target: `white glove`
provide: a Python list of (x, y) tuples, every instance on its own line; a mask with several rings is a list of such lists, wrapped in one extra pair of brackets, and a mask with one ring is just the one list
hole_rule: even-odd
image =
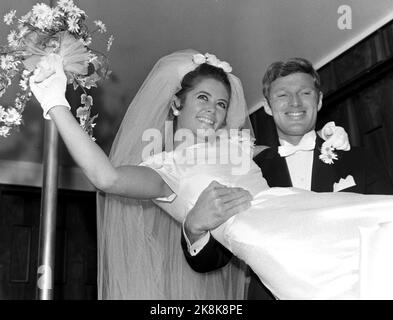
[(63, 61), (60, 55), (54, 54), (50, 54), (47, 56), (43, 57), (39, 63), (38, 63), (33, 75), (30, 78), (30, 87), (34, 95), (40, 104), (43, 110), (43, 117), (50, 120), (51, 119), (48, 113), (52, 107), (61, 105), (71, 109), (69, 104), (65, 97), (67, 82), (67, 78), (63, 69)]
[(328, 145), (331, 146), (336, 149), (339, 150), (349, 151), (350, 149), (350, 145), (348, 135), (345, 130), (345, 129), (339, 126), (335, 126), (335, 124), (332, 120), (332, 122), (328, 122), (322, 129), (320, 133), (321, 138), (325, 140), (325, 141), (324, 145)]

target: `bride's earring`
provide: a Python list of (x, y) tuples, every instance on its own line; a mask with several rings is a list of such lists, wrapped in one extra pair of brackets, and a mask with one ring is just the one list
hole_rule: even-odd
[(180, 112), (176, 107), (176, 105), (174, 101), (171, 105), (171, 108), (173, 112), (174, 116), (179, 116)]

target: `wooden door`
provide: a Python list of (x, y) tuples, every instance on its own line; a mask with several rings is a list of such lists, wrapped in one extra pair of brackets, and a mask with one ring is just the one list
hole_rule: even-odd
[[(96, 299), (97, 294), (96, 281), (96, 213), (95, 193), (59, 190), (58, 197), (55, 266), (55, 290), (54, 295), (55, 299)], [(0, 299), (35, 299), (38, 246), (39, 223), (41, 194), (40, 189), (14, 186), (0, 186)]]

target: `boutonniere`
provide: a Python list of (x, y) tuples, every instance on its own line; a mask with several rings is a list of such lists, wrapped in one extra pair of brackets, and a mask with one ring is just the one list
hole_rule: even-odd
[(325, 140), (321, 147), (321, 153), (319, 157), (320, 160), (329, 165), (334, 163), (334, 160), (338, 160), (338, 155), (333, 151), (337, 150), (348, 151), (351, 149), (348, 136), (346, 132), (343, 127), (337, 126), (335, 124), (332, 120), (324, 126), (321, 131), (321, 138)]
[(319, 159), (325, 163), (331, 165), (329, 164), (334, 164), (334, 160), (338, 160), (338, 156), (337, 155), (334, 151), (337, 149), (332, 146), (333, 145), (328, 144), (326, 144), (326, 142), (322, 144), (321, 149), (321, 154), (319, 155)]

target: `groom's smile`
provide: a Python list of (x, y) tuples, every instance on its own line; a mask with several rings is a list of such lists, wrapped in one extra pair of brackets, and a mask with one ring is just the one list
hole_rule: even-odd
[(284, 113), (290, 118), (288, 119), (295, 120), (302, 120), (304, 119), (306, 115), (306, 111), (289, 111)]

